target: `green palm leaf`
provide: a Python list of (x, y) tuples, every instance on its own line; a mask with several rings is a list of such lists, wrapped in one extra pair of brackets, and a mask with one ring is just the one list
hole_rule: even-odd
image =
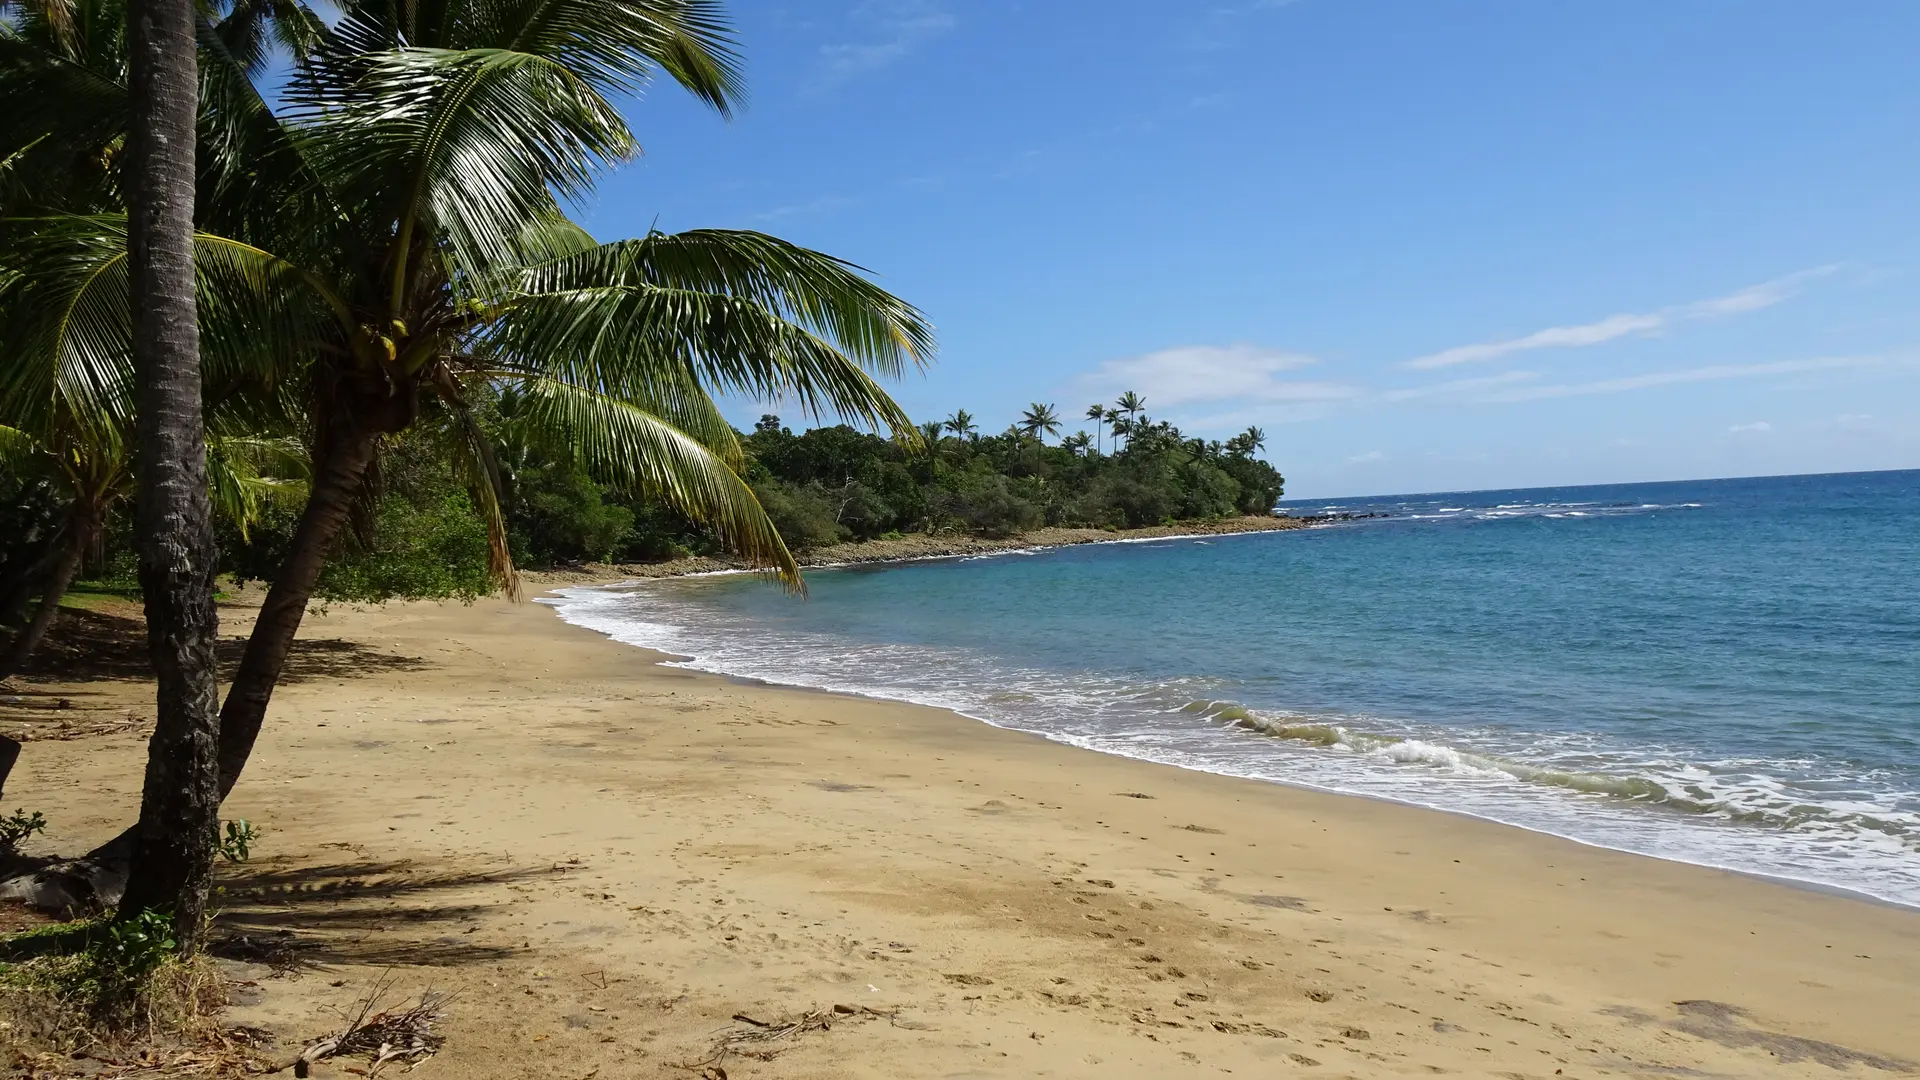
[(752, 491), (736, 473), (697, 440), (639, 408), (602, 393), (555, 379), (534, 377), (519, 381), (525, 412), (537, 430), (556, 441), (557, 448), (576, 457), (599, 481), (666, 503), (693, 520), (711, 527), (728, 548), (760, 566), (769, 567), (790, 591), (805, 591), (799, 568)]

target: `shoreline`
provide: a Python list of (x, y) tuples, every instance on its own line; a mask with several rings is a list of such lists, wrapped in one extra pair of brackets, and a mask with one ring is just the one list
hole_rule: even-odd
[[(1239, 518), (1117, 530), (1050, 527), (1001, 539), (961, 535), (909, 534), (900, 538), (841, 543), (798, 553), (794, 557), (803, 570), (948, 559), (1106, 543), (1118, 543), (1290, 531), (1311, 528), (1319, 522), (1301, 518), (1251, 516)], [(578, 569), (522, 570), (521, 576), (538, 589), (575, 584), (607, 583), (627, 579), (651, 579), (726, 573), (753, 573), (759, 570), (727, 557), (691, 556), (677, 559), (635, 563), (588, 564)]]
[[(1079, 752), (1236, 781), (1273, 785), (1324, 796), (1366, 800), (1423, 812), (1442, 814), (1576, 844), (1599, 851), (1738, 876), (1759, 882), (1920, 915), (1920, 904), (1906, 903), (1843, 885), (1674, 855), (1654, 854), (1461, 807), (1439, 805), (1391, 795), (1340, 788), (1300, 781), (1239, 774), (1081, 745), (1064, 738), (1003, 723), (955, 707), (879, 692), (841, 689), (693, 666), (698, 657), (651, 646), (623, 642), (604, 631), (564, 620), (568, 626), (598, 635), (645, 655), (649, 661), (660, 666), (720, 679), (732, 684), (791, 693), (814, 694), (939, 711), (971, 724), (1038, 739)], [(547, 599), (560, 590), (555, 587), (531, 601), (555, 608)], [(583, 588), (616, 587), (620, 582), (578, 582)]]
[[(1678, 847), (1652, 842), (1636, 847), (1626, 839), (1584, 818), (1568, 820), (1534, 806), (1531, 818), (1524, 808), (1448, 804), (1441, 788), (1428, 793), (1374, 791), (1219, 767), (1209, 763), (1155, 755), (1151, 746), (1142, 751), (1088, 744), (1042, 726), (1025, 726), (1016, 719), (996, 719), (962, 705), (919, 697), (911, 687), (833, 685), (830, 681), (808, 682), (728, 668), (724, 662), (652, 641), (621, 636), (621, 631), (591, 616), (579, 621), (564, 612), (570, 598), (561, 594), (572, 588), (612, 591), (646, 582), (617, 574), (582, 581), (549, 583), (532, 602), (551, 608), (561, 622), (634, 650), (661, 666), (722, 679), (734, 684), (930, 709), (971, 724), (1037, 738), (1081, 752), (1252, 783), (1273, 785), (1335, 797), (1377, 801), (1414, 810), (1450, 815), (1628, 856), (1735, 875), (1758, 881), (1920, 914), (1920, 904), (1855, 886), (1727, 859), (1697, 836), (1692, 847)], [(1626, 800), (1607, 804), (1622, 815), (1663, 814), (1659, 804), (1625, 807)], [(1660, 819), (1647, 819), (1645, 829), (1672, 823)], [(1555, 791), (1536, 792), (1538, 799), (1554, 799)], [(956, 557), (932, 555), (902, 562)]]
[[(1583, 844), (1463, 815), (1120, 758), (912, 704), (741, 682), (659, 663), (661, 655), (561, 621), (547, 606), (490, 601), (320, 612), (230, 809), (264, 829), (253, 864), (222, 868), (227, 927), (326, 966), (278, 976), (256, 961), (239, 972), (254, 984), (232, 1015), (298, 1048), (385, 976), (404, 994), (428, 984), (458, 992), (442, 1066), (474, 1078), (667, 1072), (704, 1059), (717, 1032), (845, 1004), (833, 1029), (800, 1034), (777, 1057), (726, 1059), (735, 1080), (1091, 1074), (1146, 1078), (1203, 1071), (1304, 1075), (1804, 1075), (1809, 1068), (1897, 1072), (1920, 1060), (1906, 1005), (1920, 996), (1920, 918), (1909, 910)], [(8, 794), (49, 814), (48, 848), (72, 850), (114, 832), (137, 803), (145, 741), (135, 728), (110, 736), (30, 744)], [(146, 682), (73, 683), (72, 696), (152, 706)]]

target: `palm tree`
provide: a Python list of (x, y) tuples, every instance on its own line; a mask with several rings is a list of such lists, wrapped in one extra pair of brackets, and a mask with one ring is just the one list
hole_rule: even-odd
[(1145, 400), (1134, 391), (1129, 390), (1125, 392), (1117, 399), (1114, 407), (1117, 411), (1125, 413), (1130, 421), (1145, 409)]
[[(37, 565), (9, 573), (9, 592), (18, 591), (23, 602), (37, 593), (39, 600), (33, 614), (0, 651), (0, 679), (19, 671), (51, 626), (63, 599), (90, 551), (94, 550), (122, 502), (133, 493), (133, 417), (109, 412), (76, 416), (72, 401), (58, 400), (49, 406), (10, 401), (0, 417), (0, 461), (18, 477), (32, 477), (56, 495), (65, 508), (46, 557)], [(228, 412), (225, 426), (235, 430), (223, 435), (220, 414), (209, 418), (207, 457), (209, 492), (215, 511), (235, 524), (244, 537), (269, 505), (305, 494), (304, 482), (285, 475), (304, 472), (305, 465), (300, 447), (286, 438), (241, 433), (246, 423), (258, 417), (237, 418)], [(40, 421), (37, 431), (9, 425)], [(57, 377), (49, 380), (57, 388), (72, 381)]]
[(1241, 435), (1250, 454), (1265, 448), (1265, 437), (1263, 429), (1256, 426), (1251, 426)]
[(1118, 453), (1119, 441), (1124, 435), (1129, 438), (1129, 447), (1131, 443), (1132, 421), (1125, 412), (1117, 410), (1109, 410), (1107, 414), (1111, 433), (1116, 443), (1116, 453)]
[(1023, 413), (1018, 426), (1022, 433), (1031, 438), (1035, 438), (1044, 443), (1044, 436), (1048, 434), (1057, 435), (1060, 430), (1060, 419), (1053, 405), (1035, 402)]
[(939, 421), (928, 421), (918, 425), (919, 442), (924, 447), (928, 468), (928, 482), (936, 482), (938, 477), (938, 467), (945, 428), (944, 423)]
[(1089, 449), (1093, 442), (1093, 437), (1085, 431), (1081, 430), (1063, 439), (1060, 445), (1076, 455), (1082, 455)]
[(137, 547), (150, 653), (157, 678), (157, 713), (126, 889), (118, 912), (124, 918), (153, 909), (171, 915), (175, 940), (184, 954), (197, 952), (205, 928), (219, 816), (219, 704), (214, 647), (218, 636), (213, 581), (217, 557), (207, 479), (194, 257), (195, 162), (197, 99), (195, 0), (130, 0), (127, 8), (129, 117), (125, 176), (131, 360), (137, 376)]
[(1097, 453), (1100, 448), (1100, 436), (1104, 434), (1107, 417), (1106, 407), (1099, 402), (1089, 406), (1084, 415), (1089, 420), (1093, 423), (1095, 438), (1095, 447)]
[[(873, 427), (912, 432), (912, 424), (875, 381), (930, 359), (933, 333), (918, 311), (867, 281), (853, 265), (757, 232), (702, 230), (600, 244), (565, 217), (561, 202), (585, 198), (604, 169), (633, 155), (637, 142), (611, 101), (635, 93), (659, 69), (724, 116), (742, 91), (727, 24), (707, 0), (554, 0), (528, 5), (452, 0), (429, 9), (405, 0), (345, 0), (329, 23), (293, 21), (298, 54), (275, 111), (258, 89), (270, 65), (250, 63), (248, 47), (208, 47), (203, 55), (200, 268), (203, 356), (211, 385), (256, 383), (299, 394), (314, 463), (311, 493), (237, 669), (221, 715), (222, 791), (244, 767), (316, 580), (385, 440), (430, 413), (468, 436), (457, 449), (490, 531), (495, 578), (512, 588), (496, 461), (468, 400), (477, 389), (510, 388), (519, 393), (526, 428), (603, 481), (670, 505), (713, 529), (725, 546), (801, 588), (798, 566), (738, 472), (743, 452), (710, 396), (718, 391), (794, 401), (811, 417), (830, 413)], [(99, 215), (42, 224), (20, 243), (39, 268), (9, 304), (34, 334), (7, 338), (33, 349), (76, 352), (97, 372), (125, 361), (126, 321), (100, 302), (122, 271), (124, 225)]]
[(964, 409), (959, 409), (942, 423), (944, 428), (963, 440), (967, 440), (978, 434), (978, 427), (974, 417)]

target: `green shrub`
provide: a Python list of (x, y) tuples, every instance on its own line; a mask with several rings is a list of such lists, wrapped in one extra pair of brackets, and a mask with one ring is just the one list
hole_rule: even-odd
[(259, 837), (259, 831), (246, 819), (236, 819), (225, 823), (225, 835), (220, 845), (220, 853), (228, 862), (243, 863), (249, 860), (252, 845)]
[(754, 491), (766, 513), (790, 548), (797, 551), (839, 543), (847, 536), (837, 520), (836, 509), (818, 486), (794, 487), (775, 479), (754, 485)]
[(0, 819), (0, 851), (9, 852), (15, 851), (21, 843), (33, 835), (44, 831), (47, 823), (42, 813), (36, 811), (30, 814), (22, 810), (17, 810), (14, 814)]

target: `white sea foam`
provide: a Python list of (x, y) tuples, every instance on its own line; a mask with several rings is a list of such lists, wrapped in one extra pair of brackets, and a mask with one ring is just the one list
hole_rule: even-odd
[(628, 643), (686, 657), (678, 667), (938, 706), (999, 726), (1030, 731), (1071, 745), (1193, 769), (1383, 798), (1470, 814), (1611, 848), (1851, 890), (1897, 903), (1920, 906), (1920, 793), (1873, 789), (1856, 776), (1820, 774), (1817, 761), (1695, 760), (1660, 746), (1621, 746), (1587, 733), (1530, 733), (1462, 728), (1432, 729), (1372, 716), (1317, 717), (1259, 711), (1210, 696), (1206, 685), (1182, 680), (1129, 686), (1094, 675), (1022, 668), (981, 654), (916, 645), (856, 642), (809, 631), (762, 628), (743, 632), (732, 620), (715, 620), (694, 591), (715, 586), (668, 581), (621, 589), (582, 587), (561, 591), (552, 602), (563, 619)]

